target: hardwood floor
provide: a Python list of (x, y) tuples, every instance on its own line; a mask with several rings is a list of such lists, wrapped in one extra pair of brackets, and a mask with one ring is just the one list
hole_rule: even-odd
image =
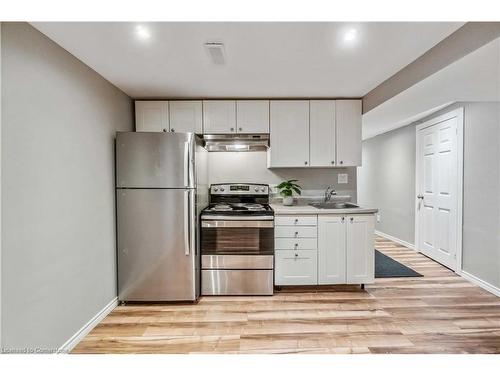
[(421, 273), (425, 277), (378, 279), (364, 291), (356, 287), (324, 288), (317, 290), (283, 290), (271, 297), (203, 297), (198, 304), (159, 304), (119, 306), (79, 343), (72, 353), (500, 353), (500, 298), (470, 283), (439, 264), (426, 257), (382, 237), (376, 237), (376, 249)]

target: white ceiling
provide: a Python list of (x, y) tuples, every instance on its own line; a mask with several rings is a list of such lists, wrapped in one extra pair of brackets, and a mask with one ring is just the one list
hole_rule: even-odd
[[(151, 30), (151, 38), (146, 41), (139, 41), (133, 33), (137, 23), (51, 23), (32, 23), (38, 29), (121, 89), (133, 98), (164, 97), (193, 97), (200, 98), (233, 97), (361, 97), (460, 27), (463, 23), (151, 23), (141, 24)], [(223, 41), (228, 63), (223, 66), (212, 65), (202, 45), (209, 41)], [(353, 26), (357, 28), (359, 37), (354, 45), (346, 46), (341, 39), (345, 30)]]
[(418, 120), (454, 102), (481, 101), (500, 101), (500, 39), (496, 39), (484, 46), (423, 80), (363, 115), (363, 140), (409, 124)]

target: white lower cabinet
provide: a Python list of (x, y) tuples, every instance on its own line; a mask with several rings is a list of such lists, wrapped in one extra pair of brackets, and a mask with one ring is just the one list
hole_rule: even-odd
[(275, 250), (275, 285), (313, 285), (317, 284), (317, 254), (316, 250)]
[(337, 216), (318, 216), (318, 284), (346, 284), (346, 240), (345, 217)]
[(374, 283), (374, 270), (375, 264), (374, 253), (374, 238), (375, 224), (374, 215), (354, 215), (349, 217), (347, 222), (347, 216), (345, 221), (346, 229), (346, 243), (347, 283), (351, 284)]
[[(302, 217), (284, 216), (280, 215), (276, 217), (275, 240), (275, 285), (356, 284), (374, 283), (374, 238), (375, 222), (373, 214), (358, 214), (356, 215), (318, 215)], [(294, 223), (302, 223), (302, 225), (294, 225)]]

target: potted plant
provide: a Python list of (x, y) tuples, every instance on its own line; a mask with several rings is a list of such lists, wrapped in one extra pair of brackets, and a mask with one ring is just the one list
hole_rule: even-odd
[(275, 187), (279, 190), (279, 194), (283, 197), (283, 205), (289, 206), (293, 205), (293, 194), (294, 192), (301, 196), (301, 186), (297, 185), (295, 182), (299, 181), (297, 180), (294, 179), (290, 180), (284, 181)]

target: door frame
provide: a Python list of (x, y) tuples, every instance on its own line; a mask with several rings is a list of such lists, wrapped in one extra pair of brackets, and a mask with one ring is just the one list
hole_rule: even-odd
[[(457, 118), (457, 195), (456, 233), (457, 237), (456, 259), (454, 272), (460, 274), (462, 270), (462, 251), (463, 229), (463, 167), (464, 145), (464, 107), (460, 107), (443, 114), (435, 117), (416, 126), (416, 143), (415, 194), (418, 195), (419, 185), (419, 174), (420, 166), (419, 155), (420, 143), (418, 135), (421, 130), (453, 118)], [(415, 250), (421, 253), (419, 246), (419, 241), (420, 233), (418, 211), (418, 200), (415, 195)]]

